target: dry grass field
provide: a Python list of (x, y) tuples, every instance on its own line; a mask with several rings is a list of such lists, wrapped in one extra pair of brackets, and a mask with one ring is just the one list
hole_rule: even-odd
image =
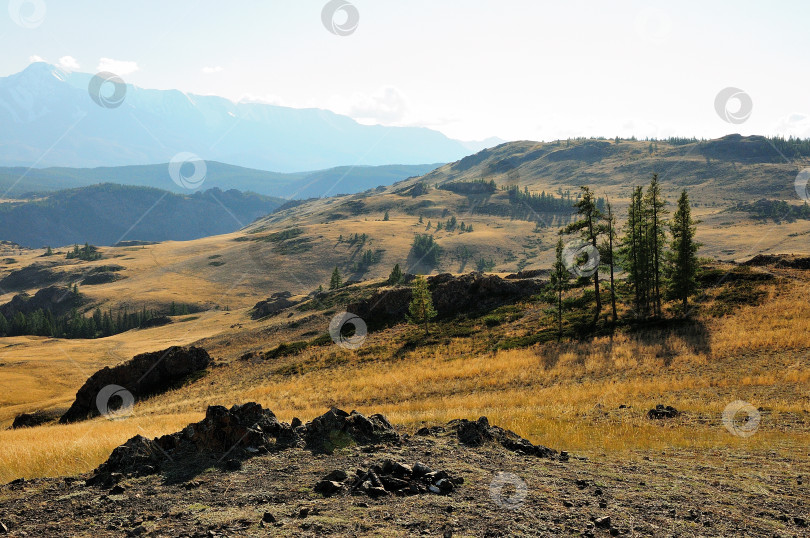
[[(66, 408), (79, 385), (92, 369), (171, 344), (199, 343), (209, 350), (218, 363), (204, 378), (182, 388), (137, 404), (131, 417), (113, 422), (102, 418), (80, 423), (0, 432), (0, 483), (17, 477), (56, 476), (87, 472), (102, 462), (114, 447), (136, 434), (151, 436), (175, 431), (201, 418), (207, 405), (256, 401), (273, 410), (283, 420), (314, 418), (330, 406), (387, 414), (391, 421), (414, 429), (460, 417), (475, 418), (481, 415), (536, 442), (573, 453), (614, 458), (673, 449), (696, 451), (733, 450), (756, 453), (777, 452), (788, 458), (802, 458), (810, 437), (810, 302), (810, 279), (800, 271), (774, 270), (782, 278), (767, 284), (767, 300), (759, 306), (742, 306), (721, 318), (701, 314), (699, 326), (676, 331), (625, 332), (588, 341), (538, 344), (524, 349), (492, 350), (490, 330), (479, 319), (468, 321), (472, 330), (463, 336), (441, 336), (415, 347), (402, 346), (415, 329), (405, 324), (370, 334), (363, 346), (354, 352), (334, 345), (309, 348), (298, 354), (271, 360), (238, 360), (245, 351), (268, 350), (283, 341), (299, 340), (302, 334), (325, 332), (331, 313), (299, 313), (293, 318), (250, 321), (245, 310), (207, 313), (195, 320), (88, 341), (63, 341), (17, 338), (3, 354), (1, 420), (8, 425), (13, 415), (24, 410)], [(729, 434), (720, 420), (726, 404), (743, 399), (761, 410), (762, 421), (756, 434), (746, 439)], [(545, 313), (543, 304), (526, 303), (518, 319), (498, 327), (498, 337), (529, 334)], [(646, 411), (659, 403), (677, 407), (684, 415), (666, 423), (647, 419)]]

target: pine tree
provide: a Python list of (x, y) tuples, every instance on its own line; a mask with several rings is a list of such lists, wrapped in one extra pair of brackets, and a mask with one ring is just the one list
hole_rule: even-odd
[(414, 281), (412, 293), (412, 299), (409, 305), (409, 313), (408, 320), (415, 324), (424, 324), (425, 334), (429, 335), (429, 321), (436, 317), (437, 313), (434, 307), (431, 294), (428, 288), (427, 280), (423, 277), (419, 276)]
[(403, 275), (399, 264), (396, 264), (389, 275), (388, 282), (389, 285), (395, 285), (402, 281)]
[(614, 325), (617, 321), (617, 312), (615, 288), (614, 270), (615, 266), (615, 249), (616, 233), (615, 229), (616, 221), (615, 216), (612, 212), (612, 206), (608, 200), (606, 206), (607, 213), (605, 218), (606, 224), (606, 230), (607, 237), (604, 242), (600, 261), (609, 267), (610, 279), (610, 293), (612, 314), (612, 318)]
[(647, 219), (643, 201), (643, 187), (637, 186), (633, 191), (628, 211), (628, 219), (625, 225), (625, 233), (620, 251), (624, 261), (624, 268), (628, 275), (627, 279), (633, 291), (634, 310), (637, 317), (647, 317), (649, 310), (649, 303), (647, 262), (648, 258)]
[[(574, 222), (570, 224), (565, 228), (564, 233), (568, 234), (578, 232), (584, 241), (591, 244), (596, 250), (598, 247), (598, 239), (604, 228), (599, 223), (601, 216), (592, 192), (588, 186), (581, 186), (582, 196), (574, 205), (577, 210), (577, 214), (581, 216), (580, 220)], [(599, 274), (598, 267), (593, 276), (595, 297), (596, 303), (594, 317), (592, 323), (595, 326), (601, 313), (601, 302), (599, 282)]]
[(563, 293), (568, 289), (570, 278), (570, 274), (563, 259), (564, 244), (561, 236), (557, 241), (555, 262), (550, 277), (551, 286), (555, 293), (556, 297), (556, 315), (558, 326), (558, 340), (561, 340), (562, 336)]
[(421, 224), (423, 224), (424, 220), (423, 222), (423, 217), (420, 213), (418, 223)]
[(656, 316), (661, 316), (662, 306), (662, 291), (661, 280), (663, 268), (663, 258), (666, 241), (665, 231), (666, 201), (662, 198), (657, 173), (653, 175), (645, 197), (645, 203), (649, 216), (649, 233), (650, 267), (652, 271), (652, 279), (651, 286), (653, 307)]
[(341, 276), (338, 267), (336, 266), (331, 276), (329, 289), (333, 290), (341, 287), (342, 283)]
[(682, 314), (688, 317), (688, 301), (690, 296), (694, 295), (697, 289), (697, 283), (696, 276), (698, 264), (696, 252), (701, 245), (694, 240), (697, 222), (692, 220), (690, 206), (687, 191), (683, 190), (679, 199), (676, 212), (670, 225), (672, 237), (671, 250), (668, 255), (668, 268), (667, 272), (670, 282), (670, 295), (681, 303)]
[(384, 214), (383, 221), (389, 221), (390, 219), (389, 212), (387, 209)]

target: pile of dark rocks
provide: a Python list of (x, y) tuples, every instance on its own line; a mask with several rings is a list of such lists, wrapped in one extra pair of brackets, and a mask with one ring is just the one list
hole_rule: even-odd
[[(559, 453), (554, 450), (541, 445), (535, 445), (510, 430), (490, 425), (488, 419), (484, 416), (475, 421), (460, 419), (453, 420), (448, 423), (448, 428), (456, 433), (461, 444), (471, 447), (479, 447), (489, 443), (496, 443), (511, 451), (522, 454), (564, 461), (568, 460), (568, 454), (564, 452)], [(425, 429), (417, 432), (417, 434), (425, 435), (430, 434), (430, 430)]]
[(647, 414), (649, 419), (665, 419), (674, 418), (679, 416), (680, 412), (672, 406), (666, 406), (658, 403), (654, 409), (650, 409)]
[(376, 498), (392, 495), (406, 496), (430, 493), (444, 495), (451, 493), (464, 482), (463, 478), (451, 476), (449, 472), (441, 470), (437, 471), (420, 462), (410, 465), (388, 459), (380, 465), (375, 465), (367, 469), (357, 469), (353, 476), (341, 470), (335, 470), (323, 477), (315, 486), (314, 491), (328, 497), (343, 493), (358, 495), (367, 495), (372, 498)]
[(296, 447), (310, 450), (314, 453), (331, 453), (334, 449), (354, 444), (365, 445), (400, 443), (400, 437), (384, 416), (375, 414), (368, 417), (354, 411), (350, 413), (334, 408), (305, 425), (295, 417), (291, 424), (279, 422), (273, 412), (256, 403), (248, 403), (228, 408), (221, 406), (209, 406), (204, 419), (200, 422), (188, 425), (182, 431), (151, 440), (139, 435), (114, 450), (108, 460), (96, 469), (91, 482), (107, 485), (124, 476), (140, 476), (159, 472), (167, 466), (207, 459), (222, 462), (226, 469), (239, 469), (243, 460), (254, 455)]

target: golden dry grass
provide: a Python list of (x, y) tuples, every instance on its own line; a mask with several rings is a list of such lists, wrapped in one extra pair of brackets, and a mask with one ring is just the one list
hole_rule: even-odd
[[(191, 385), (138, 404), (132, 418), (111, 422), (101, 419), (79, 424), (0, 432), (0, 482), (20, 476), (48, 476), (88, 471), (103, 461), (114, 447), (135, 434), (152, 435), (173, 432), (202, 417), (206, 405), (258, 401), (275, 412), (283, 420), (310, 419), (333, 405), (365, 412), (383, 412), (394, 422), (413, 429), (423, 424), (443, 423), (452, 418), (488, 416), (491, 422), (512, 429), (538, 443), (577, 453), (628, 453), (684, 447), (706, 450), (721, 447), (738, 447), (746, 450), (797, 449), (810, 441), (805, 412), (810, 408), (810, 359), (810, 305), (806, 300), (810, 285), (804, 280), (771, 289), (771, 298), (759, 307), (744, 307), (728, 317), (707, 320), (708, 347), (698, 348), (693, 334), (672, 335), (661, 341), (647, 341), (622, 334), (586, 342), (540, 345), (525, 349), (483, 353), (470, 339), (457, 338), (443, 344), (416, 349), (399, 359), (382, 354), (372, 357), (332, 346), (308, 349), (294, 360), (322, 365), (302, 375), (276, 375), (273, 360), (257, 364), (235, 361)], [(745, 440), (729, 434), (722, 426), (721, 415), (725, 405), (739, 398), (763, 409), (763, 421), (757, 434)], [(207, 340), (216, 356), (232, 359), (256, 342), (249, 328), (233, 337), (228, 330)], [(672, 423), (650, 421), (644, 414), (657, 403), (671, 404), (687, 414)], [(188, 335), (188, 339), (221, 330), (229, 315), (244, 317), (244, 313), (220, 313)], [(410, 327), (400, 327), (369, 335), (365, 347), (384, 347)], [(105, 345), (104, 341), (74, 343), (79, 348)], [(138, 347), (130, 341), (129, 352)]]

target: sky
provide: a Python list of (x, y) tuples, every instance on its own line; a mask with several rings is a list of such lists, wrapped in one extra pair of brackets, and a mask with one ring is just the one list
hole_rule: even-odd
[[(665, 2), (638, 1), (432, 0), (331, 0), (350, 5), (324, 17), (324, 10), (336, 5), (323, 0), (243, 0), (231, 3), (207, 0), (140, 1), (54, 0), (2, 0), (9, 8), (0, 15), (0, 77), (22, 71), (31, 61), (44, 60), (70, 70), (87, 72), (112, 71), (136, 86), (264, 102), (299, 108), (316, 106), (351, 116), (365, 124), (428, 126), (456, 139), (551, 140), (578, 136), (643, 137), (691, 136), (711, 138), (731, 133), (810, 137), (810, 31), (810, 2), (699, 1)], [(716, 106), (716, 97), (729, 87), (731, 97)]]

